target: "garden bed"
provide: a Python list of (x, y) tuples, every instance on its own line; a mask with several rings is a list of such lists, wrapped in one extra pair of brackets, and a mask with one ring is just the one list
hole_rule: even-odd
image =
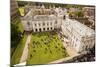
[(58, 37), (57, 33), (55, 32), (39, 32), (37, 33), (33, 33), (32, 35), (32, 39), (30, 44), (29, 45), (29, 52), (27, 61), (27, 65), (36, 64), (46, 64), (53, 61), (63, 58), (68, 57), (69, 56), (66, 51), (66, 50), (63, 46), (63, 45), (61, 41)]

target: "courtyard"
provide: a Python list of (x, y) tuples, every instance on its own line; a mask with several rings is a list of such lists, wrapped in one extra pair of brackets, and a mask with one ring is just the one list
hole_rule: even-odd
[[(19, 64), (24, 62), (24, 65), (29, 65), (46, 64), (59, 63), (66, 62), (76, 56), (81, 54), (81, 52), (85, 51), (87, 51), (87, 47), (89, 49), (93, 47), (95, 42), (95, 31), (90, 28), (89, 28), (83, 24), (79, 23), (82, 21), (73, 20), (72, 18), (69, 18), (69, 12), (72, 11), (72, 10), (67, 7), (62, 7), (59, 3), (60, 7), (57, 7), (57, 5), (50, 7), (45, 7), (48, 5), (44, 4), (41, 4), (41, 6), (39, 5), (35, 5), (38, 3), (33, 4), (29, 3), (30, 4), (19, 4), (19, 6), (18, 8), (20, 16), (17, 16), (21, 18), (14, 21), (13, 20), (13, 24), (11, 24), (11, 31), (12, 29), (11, 36), (11, 63), (12, 65)], [(75, 7), (71, 7), (72, 9), (74, 8), (75, 10), (75, 17), (80, 17), (79, 14), (80, 16), (82, 12), (76, 11), (77, 8)], [(83, 15), (81, 17), (83, 20)], [(90, 46), (86, 46), (87, 45), (88, 45)], [(80, 54), (77, 53), (79, 53), (80, 51)]]
[(63, 58), (70, 56), (67, 54), (69, 53), (67, 53), (65, 48), (64, 48), (62, 43), (60, 39), (58, 38), (58, 34), (57, 33), (53, 31), (54, 32), (49, 31), (51, 32), (43, 32), (33, 33), (32, 36), (30, 44), (28, 44), (29, 51), (28, 54), (27, 65), (36, 64), (46, 64), (53, 61)]

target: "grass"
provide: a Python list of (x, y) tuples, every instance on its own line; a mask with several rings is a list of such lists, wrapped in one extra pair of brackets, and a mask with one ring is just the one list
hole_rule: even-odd
[(22, 54), (25, 44), (27, 37), (27, 35), (25, 33), (24, 35), (17, 47), (15, 51), (12, 56), (11, 61), (11, 65), (18, 64), (20, 60)]
[[(12, 23), (18, 27), (17, 29), (22, 33), (23, 33), (24, 29), (23, 30), (23, 26), (21, 22), (20, 18), (18, 18), (14, 19), (11, 23)], [(14, 43), (15, 46), (11, 48), (11, 56), (12, 56), (17, 46), (16, 47), (16, 43)], [(12, 40), (12, 42), (13, 42), (13, 41)], [(17, 41), (17, 43), (18, 43), (18, 42)]]
[(18, 25), (18, 31), (19, 29), (22, 33), (24, 31), (22, 23), (20, 19), (18, 18), (17, 18), (14, 20), (13, 20), (12, 24), (13, 22), (17, 27)]
[(22, 33), (24, 31), (23, 26), (21, 22), (17, 23), (18, 27), (18, 28)]
[(19, 7), (19, 11), (21, 16), (24, 16), (25, 14), (24, 7)]
[(55, 32), (43, 32), (39, 33), (33, 33), (31, 42), (29, 48), (29, 52), (27, 61), (27, 65), (34, 64), (45, 64), (59, 59), (69, 56), (67, 53), (65, 48), (64, 48), (62, 43), (58, 37), (57, 33)]

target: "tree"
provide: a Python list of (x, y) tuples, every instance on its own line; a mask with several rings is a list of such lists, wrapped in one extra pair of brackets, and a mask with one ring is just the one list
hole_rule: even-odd
[(83, 17), (84, 16), (82, 12), (83, 11), (79, 11), (75, 13), (77, 17)]
[(18, 26), (16, 24), (12, 23), (11, 24), (11, 47), (16, 46), (17, 46), (19, 39), (20, 41), (21, 35), (20, 37), (21, 32), (22, 31), (18, 30)]
[(18, 6), (24, 6), (28, 4), (28, 2), (24, 1), (16, 1), (18, 2)]

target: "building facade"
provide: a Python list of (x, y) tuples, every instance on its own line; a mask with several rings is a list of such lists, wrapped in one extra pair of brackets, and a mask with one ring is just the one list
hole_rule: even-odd
[(36, 8), (31, 7), (31, 9), (29, 11), (22, 19), (23, 24), (25, 32), (26, 31), (31, 31), (32, 30), (34, 32), (49, 31), (50, 30), (59, 29), (61, 26), (62, 22), (64, 18), (63, 18), (65, 14), (63, 13), (66, 13), (66, 9), (63, 9), (63, 10), (60, 8), (55, 9), (55, 8), (46, 9), (44, 6), (41, 6), (41, 8), (34, 7)]
[(68, 46), (70, 46), (76, 49), (77, 52), (81, 52), (87, 50), (88, 50), (88, 49), (93, 47), (95, 43), (95, 31), (88, 27), (75, 20), (73, 20), (66, 18), (66, 21), (63, 22), (61, 26), (62, 28), (62, 30), (63, 36), (64, 34), (69, 41), (70, 42), (66, 44), (68, 44)]
[[(67, 9), (63, 9), (59, 7), (60, 8), (53, 8), (47, 9), (43, 6), (40, 7), (42, 8), (33, 8), (33, 6), (31, 10), (28, 10), (30, 11), (26, 14), (27, 15), (23, 17), (22, 20), (25, 32), (26, 31), (30, 31), (37, 32), (48, 31), (56, 29), (61, 29), (62, 35), (64, 35), (65, 40), (67, 43), (66, 45), (73, 47), (77, 52), (81, 52), (93, 47), (95, 43), (95, 31), (86, 26), (75, 20), (69, 19), (67, 14), (65, 13), (67, 13)], [(67, 42), (68, 41), (70, 42)]]
[(95, 7), (85, 7), (82, 9), (84, 13), (84, 17), (90, 18), (94, 20), (95, 18)]

